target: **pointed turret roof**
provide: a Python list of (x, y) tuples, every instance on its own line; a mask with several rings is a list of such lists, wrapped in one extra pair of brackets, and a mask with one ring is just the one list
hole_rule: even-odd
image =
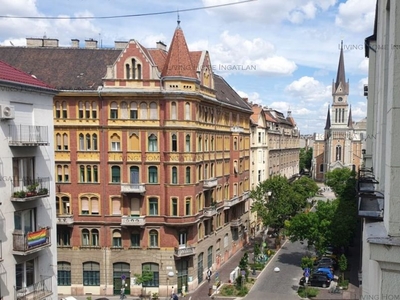
[(343, 39), (341, 42), (340, 56), (339, 59), (337, 75), (335, 85), (335, 90), (337, 89), (340, 83), (342, 83), (342, 86), (345, 87), (346, 80), (345, 77), (344, 57), (343, 52)]
[(330, 129), (331, 125), (330, 112), (330, 107), (329, 105), (328, 110), (326, 122), (325, 130)]
[(162, 72), (162, 77), (171, 76), (177, 76), (182, 77), (197, 78), (196, 71), (192, 63), (190, 54), (185, 38), (183, 31), (180, 26), (180, 21), (178, 21), (178, 25), (175, 31), (170, 47), (168, 51), (167, 59)]
[(348, 121), (348, 125), (346, 125), (350, 128), (353, 128), (353, 123), (352, 116), (351, 105), (350, 107)]

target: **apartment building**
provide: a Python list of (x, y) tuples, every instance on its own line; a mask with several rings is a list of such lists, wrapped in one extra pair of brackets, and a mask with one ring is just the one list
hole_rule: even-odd
[(400, 5), (398, 1), (378, 0), (376, 4), (375, 23), (373, 34), (365, 39), (365, 49), (366, 55), (369, 59), (369, 68), (368, 85), (365, 89), (368, 97), (366, 148), (364, 153), (365, 167), (360, 171), (359, 186), (359, 215), (363, 220), (362, 249), (362, 269), (360, 275), (362, 282), (362, 299), (394, 299), (400, 296), (400, 287), (398, 283), (400, 279), (400, 201), (399, 197), (400, 188), (398, 179), (400, 175), (398, 150), (400, 143), (400, 138), (398, 132), (400, 128), (398, 121), (400, 94), (399, 86), (400, 82), (400, 17)]
[[(281, 112), (255, 104), (253, 104), (252, 109), (253, 113), (251, 117), (251, 139), (250, 148), (251, 152), (250, 183), (251, 189), (256, 188), (259, 183), (268, 179), (272, 176), (278, 175), (285, 176), (289, 179), (294, 177), (299, 171), (300, 135), (296, 124), (289, 111), (286, 119)], [(263, 229), (262, 221), (257, 216), (257, 212), (250, 213), (250, 228), (252, 237)], [(250, 206), (252, 200), (250, 198)]]
[(0, 138), (3, 142), (1, 147), (0, 180), (0, 298), (5, 299), (57, 299), (57, 260), (55, 206), (54, 165), (53, 122), (52, 112), (53, 108), (53, 98), (57, 91), (34, 77), (0, 61)]
[[(65, 295), (110, 295), (123, 293), (130, 295), (157, 293), (161, 296), (170, 295), (172, 286), (178, 292), (191, 291), (204, 281), (207, 268), (215, 270), (242, 247), (247, 240), (250, 178), (250, 124), (251, 108), (229, 85), (223, 78), (213, 73), (210, 55), (207, 51), (189, 51), (182, 28), (178, 24), (168, 50), (164, 43), (158, 42), (156, 48), (146, 48), (136, 40), (117, 41), (113, 49), (100, 49), (94, 40), (86, 40), (82, 49), (78, 40), (72, 40), (71, 47), (60, 47), (57, 40), (41, 39), (28, 39), (26, 47), (0, 47), (0, 56), (48, 81), (62, 91), (54, 99), (55, 176), (57, 217), (58, 283), (59, 293)], [(137, 280), (142, 271), (151, 271), (152, 279), (138, 286)], [(44, 57), (52, 59), (50, 64), (44, 64)]]

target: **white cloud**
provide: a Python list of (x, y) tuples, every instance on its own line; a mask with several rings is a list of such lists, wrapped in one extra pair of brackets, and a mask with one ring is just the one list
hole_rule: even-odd
[[(220, 42), (215, 45), (211, 45), (209, 49), (211, 54), (212, 63), (213, 63), (215, 72), (228, 73), (235, 73), (239, 72), (243, 74), (276, 75), (291, 75), (297, 68), (296, 63), (276, 54), (275, 53), (275, 48), (273, 44), (260, 38), (246, 39), (239, 35), (230, 35), (228, 31), (224, 31), (220, 36)], [(199, 45), (204, 42), (196, 44)]]
[(276, 101), (271, 103), (267, 106), (273, 109), (277, 110), (285, 114), (286, 116), (287, 111), (290, 110), (290, 104), (289, 102), (281, 101)]
[[(306, 2), (303, 0), (287, 0), (283, 1), (279, 0), (269, 0), (267, 1), (253, 1), (236, 5), (221, 7), (216, 10), (208, 10), (208, 14), (218, 14), (218, 16), (226, 21), (230, 22), (259, 21), (268, 24), (276, 22), (280, 22), (284, 20), (288, 20), (293, 23), (298, 24), (307, 19), (314, 19), (318, 11), (325, 11), (336, 3), (338, 0), (310, 0)], [(227, 0), (203, 0), (204, 6), (209, 6), (227, 4)]]
[(368, 74), (369, 63), (369, 59), (366, 57), (364, 57), (364, 58), (360, 63), (358, 66), (358, 69), (367, 74)]
[(245, 92), (238, 90), (237, 89), (237, 93), (238, 93), (240, 97), (245, 98), (247, 98), (249, 102), (254, 103), (252, 104), (257, 104), (261, 105), (263, 101), (260, 97), (259, 93), (255, 92), (253, 92), (249, 94)]
[(335, 24), (340, 27), (350, 31), (357, 32), (364, 32), (370, 29), (372, 23), (374, 23), (375, 11), (376, 0), (347, 0), (346, 2), (339, 5), (339, 12), (336, 17)]
[(299, 98), (304, 101), (309, 102), (324, 100), (331, 96), (331, 86), (326, 86), (317, 80), (312, 77), (304, 76), (297, 80), (294, 81), (287, 86), (286, 85), (285, 91), (291, 95), (295, 98)]

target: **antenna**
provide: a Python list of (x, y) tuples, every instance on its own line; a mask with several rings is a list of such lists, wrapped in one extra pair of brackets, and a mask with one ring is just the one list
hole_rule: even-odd
[(178, 28), (180, 25), (180, 21), (179, 10), (177, 10), (177, 22)]

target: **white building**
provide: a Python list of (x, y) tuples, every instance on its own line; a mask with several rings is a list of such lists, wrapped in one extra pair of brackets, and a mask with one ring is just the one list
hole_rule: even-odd
[(363, 219), (362, 264), (362, 299), (397, 299), (400, 294), (400, 183), (400, 157), (399, 153), (400, 143), (400, 34), (400, 1), (377, 0), (374, 34), (365, 40), (366, 55), (369, 59), (368, 100), (366, 148), (364, 156), (366, 170), (360, 174), (359, 194), (359, 214)]
[(2, 143), (0, 150), (0, 202), (0, 239), (1, 243), (0, 260), (0, 299), (57, 299), (57, 271), (56, 232), (54, 176), (53, 114), (53, 97), (56, 91), (34, 77), (18, 70), (0, 61), (0, 139)]

